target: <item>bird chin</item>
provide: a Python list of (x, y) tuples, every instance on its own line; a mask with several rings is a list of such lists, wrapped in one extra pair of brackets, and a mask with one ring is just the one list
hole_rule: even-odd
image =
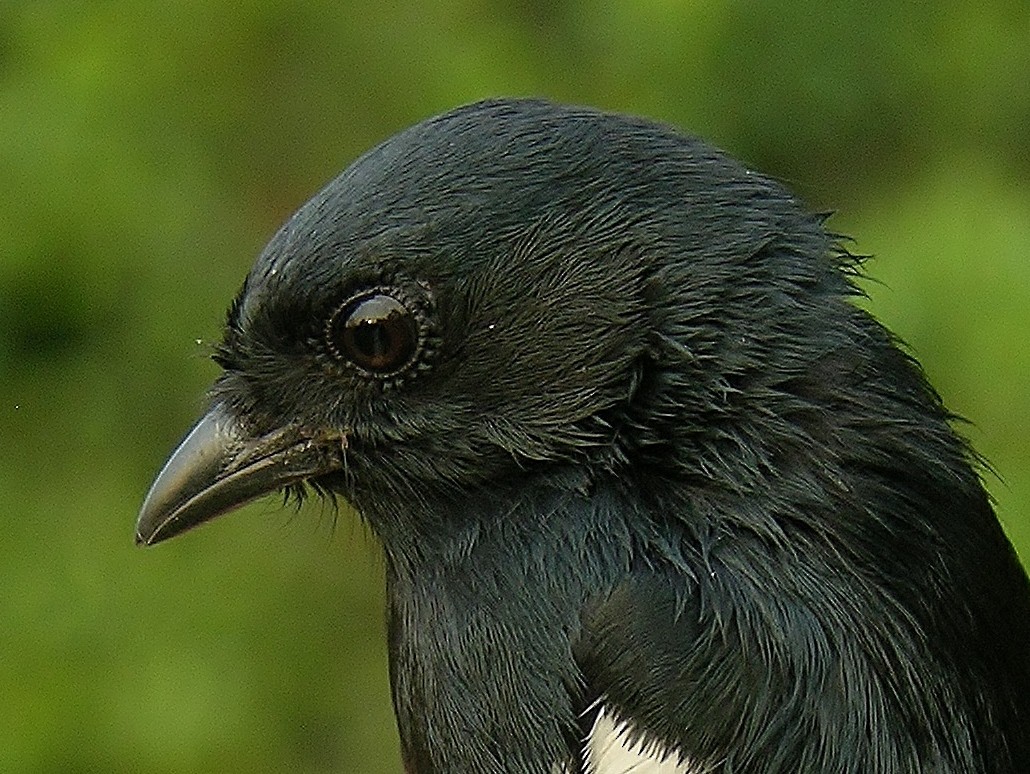
[(261, 435), (252, 435), (220, 404), (215, 404), (196, 424), (172, 454), (153, 483), (142, 505), (136, 528), (136, 543), (148, 545), (163, 541), (267, 494), (301, 485), (304, 481), (318, 481), (343, 469), (348, 436), (338, 432), (311, 432), (293, 424)]

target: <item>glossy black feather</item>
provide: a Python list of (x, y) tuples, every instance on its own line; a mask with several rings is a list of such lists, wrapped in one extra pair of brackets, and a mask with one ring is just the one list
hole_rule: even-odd
[[(589, 709), (600, 696), (639, 732), (718, 772), (1024, 772), (1030, 770), (1030, 596), (1025, 575), (1000, 529), (966, 447), (918, 366), (876, 321), (853, 305), (855, 261), (787, 191), (699, 141), (648, 121), (531, 101), (495, 101), (469, 106), (411, 128), (363, 156), (291, 218), (260, 257), (232, 310), (219, 361), (227, 368), (213, 395), (258, 432), (289, 422), (347, 433), (347, 468), (315, 483), (350, 500), (383, 541), (388, 566), (391, 672), (406, 763), (411, 772), (547, 772), (560, 760), (574, 768)], [(419, 320), (426, 334), (416, 367), (400, 377), (376, 381), (340, 367), (320, 340), (326, 318), (352, 291), (386, 284), (426, 298)]]

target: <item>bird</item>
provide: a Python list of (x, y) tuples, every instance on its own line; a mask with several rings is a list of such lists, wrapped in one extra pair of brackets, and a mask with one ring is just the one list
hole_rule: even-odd
[(207, 410), (158, 473), (137, 517), (136, 542), (155, 544), (267, 494), (316, 495), (347, 502), (381, 543), (385, 564), (390, 682), (405, 771), (540, 774), (1017, 773), (1030, 771), (1030, 584), (981, 480), (986, 468), (906, 347), (858, 303), (865, 259), (784, 186), (694, 136), (649, 119), (539, 99), (495, 98), (459, 107), (405, 129), (361, 156), (290, 217), (261, 252), (229, 309)]

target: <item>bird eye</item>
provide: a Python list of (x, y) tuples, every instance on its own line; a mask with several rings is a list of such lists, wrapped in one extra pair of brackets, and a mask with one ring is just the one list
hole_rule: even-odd
[(329, 320), (326, 331), (329, 348), (336, 357), (349, 361), (362, 370), (379, 375), (397, 372), (410, 362), (416, 351), (418, 343), (418, 323), (413, 313), (398, 298), (382, 293), (360, 295), (343, 304)]

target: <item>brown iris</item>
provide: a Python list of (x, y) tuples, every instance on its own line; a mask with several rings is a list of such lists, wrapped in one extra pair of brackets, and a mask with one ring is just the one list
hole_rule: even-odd
[(415, 354), (418, 343), (418, 324), (414, 315), (402, 301), (386, 293), (370, 293), (357, 296), (341, 306), (328, 322), (327, 329), (328, 343), (335, 356), (349, 361), (362, 370), (379, 375), (397, 372), (407, 365)]

